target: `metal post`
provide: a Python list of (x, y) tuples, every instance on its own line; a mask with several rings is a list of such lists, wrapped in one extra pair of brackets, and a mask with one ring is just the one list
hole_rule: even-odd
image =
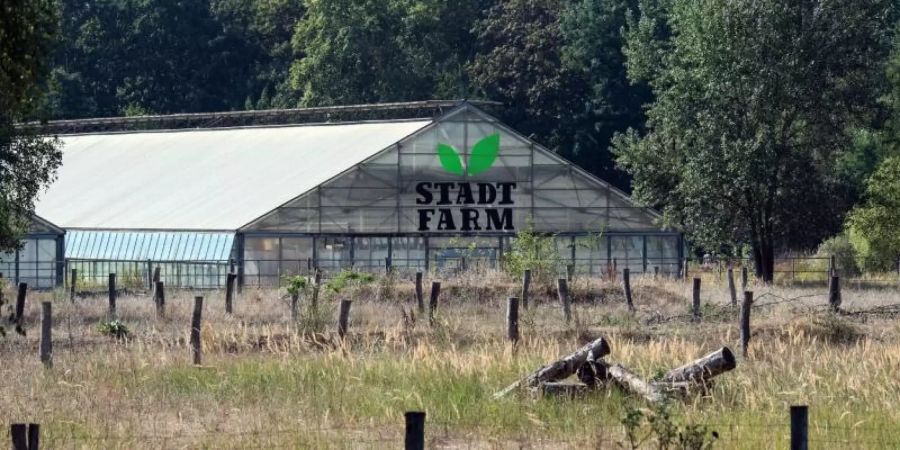
[(804, 405), (790, 406), (791, 441), (790, 446), (791, 450), (808, 450), (808, 406)]

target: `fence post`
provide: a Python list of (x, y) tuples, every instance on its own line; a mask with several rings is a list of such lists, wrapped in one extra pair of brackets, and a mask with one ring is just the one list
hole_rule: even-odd
[(160, 266), (156, 266), (153, 272), (153, 276), (152, 280), (155, 287), (155, 283), (161, 280), (161, 270)]
[(424, 432), (426, 412), (412, 411), (404, 414), (406, 423), (405, 436), (405, 450), (424, 450)]
[(658, 279), (659, 276), (660, 270), (659, 266), (654, 266), (654, 280)]
[(837, 274), (836, 259), (836, 255), (831, 255), (829, 259), (829, 277), (838, 275)]
[(518, 342), (519, 338), (519, 299), (515, 297), (509, 297), (507, 304), (507, 338), (514, 344)]
[(299, 292), (294, 292), (296, 293), (291, 294), (291, 318), (292, 322), (297, 322), (298, 318)]
[(26, 424), (10, 424), (10, 433), (12, 446), (12, 450), (28, 450), (28, 432)]
[(349, 317), (352, 301), (347, 299), (342, 299), (340, 305), (338, 327), (338, 333), (340, 338), (343, 339), (347, 332), (349, 324)]
[(236, 277), (234, 273), (228, 273), (226, 276), (226, 282), (225, 309), (227, 314), (233, 314), (233, 299), (234, 291), (235, 277)]
[(160, 318), (165, 315), (165, 293), (164, 282), (160, 281), (156, 282), (155, 291), (155, 300), (157, 313), (157, 317)]
[(746, 266), (742, 266), (741, 273), (741, 287), (742, 291), (746, 291), (748, 283), (748, 270)]
[(700, 297), (701, 287), (701, 279), (696, 277), (693, 279), (692, 300), (692, 315), (694, 320), (700, 320), (701, 316), (701, 301)]
[(40, 425), (35, 423), (29, 423), (28, 426), (28, 446), (29, 450), (39, 450), (40, 444)]
[(633, 303), (630, 281), (630, 269), (626, 267), (623, 270), (623, 286), (626, 303), (627, 307), (630, 312), (634, 312), (635, 310)]
[(237, 293), (238, 295), (242, 294), (242, 292), (244, 284), (244, 269), (243, 264), (240, 264), (237, 269)]
[(153, 272), (152, 267), (152, 262), (149, 258), (146, 262), (147, 279), (148, 283), (148, 288), (152, 289), (153, 285), (153, 281), (154, 281), (152, 276)]
[(41, 341), (40, 339), (40, 361), (48, 368), (52, 368), (52, 302), (46, 301), (42, 303)]
[(433, 282), (430, 294), (429, 311), (429, 323), (432, 327), (434, 324), (434, 319), (438, 304), (441, 287), (441, 282)]
[(840, 280), (839, 276), (833, 275), (830, 279), (828, 296), (830, 308), (831, 308), (832, 312), (839, 312), (842, 301), (840, 285)]
[(114, 320), (116, 317), (116, 274), (111, 272), (108, 276), (108, 302), (109, 316), (110, 320)]
[(313, 293), (311, 300), (311, 307), (316, 308), (317, 306), (318, 298), (321, 285), (322, 276), (322, 272), (317, 268), (316, 269), (314, 279)]
[(574, 276), (574, 271), (575, 267), (574, 264), (567, 264), (566, 267), (566, 280), (568, 281), (572, 281)]
[(74, 302), (76, 294), (77, 276), (77, 272), (78, 272), (76, 268), (72, 268), (71, 271), (70, 294), (70, 302)]
[(193, 356), (193, 363), (196, 365), (202, 365), (202, 360), (201, 335), (202, 317), (203, 297), (198, 295), (195, 299), (190, 334), (190, 344), (192, 348)]
[(808, 450), (808, 406), (804, 405), (790, 406), (791, 441), (790, 446), (791, 450)]
[(689, 278), (689, 259), (684, 257), (683, 262), (683, 279), (686, 280)]
[(737, 307), (737, 297), (733, 269), (729, 267), (727, 271), (727, 277), (729, 293), (730, 293), (732, 307)]
[(425, 309), (424, 301), (423, 286), (423, 273), (420, 271), (415, 273), (415, 293), (418, 310), (420, 315), (424, 313)]
[(521, 296), (522, 305), (523, 309), (528, 310), (528, 301), (530, 285), (531, 277), (531, 269), (525, 269), (523, 275), (523, 280)]
[(571, 310), (569, 294), (567, 282), (563, 277), (558, 280), (558, 296), (562, 306), (566, 322), (568, 324), (571, 320)]
[(751, 337), (750, 320), (751, 308), (753, 301), (753, 292), (749, 291), (745, 291), (740, 313), (740, 333), (742, 353), (743, 358), (747, 358), (749, 341)]
[(15, 320), (16, 324), (20, 327), (24, 324), (24, 311), (27, 293), (27, 283), (22, 282), (18, 284), (18, 288), (16, 304), (15, 309)]

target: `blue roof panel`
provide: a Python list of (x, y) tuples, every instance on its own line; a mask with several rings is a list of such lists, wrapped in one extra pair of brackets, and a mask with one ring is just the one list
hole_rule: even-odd
[(189, 231), (167, 232), (100, 231), (88, 230), (68, 230), (66, 236), (66, 258), (71, 259), (106, 260), (123, 260), (142, 261), (146, 260), (163, 261), (226, 261), (230, 258), (235, 234), (228, 232), (197, 232)]

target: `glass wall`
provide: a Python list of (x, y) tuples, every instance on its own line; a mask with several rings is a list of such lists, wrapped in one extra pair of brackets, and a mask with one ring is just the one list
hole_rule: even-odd
[(37, 237), (33, 236), (25, 239), (21, 248), (17, 251), (5, 253), (0, 253), (0, 271), (5, 279), (15, 284), (22, 282), (29, 284), (29, 288), (40, 289), (49, 289), (57, 286), (58, 272), (61, 268), (59, 264), (62, 258), (57, 258), (57, 236)]

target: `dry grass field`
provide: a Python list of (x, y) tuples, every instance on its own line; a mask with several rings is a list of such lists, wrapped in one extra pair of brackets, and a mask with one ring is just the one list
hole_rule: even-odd
[[(102, 334), (98, 325), (107, 320), (105, 294), (77, 299), (74, 305), (63, 292), (30, 293), (26, 310), (26, 337), (10, 331), (0, 341), (0, 421), (41, 423), (45, 448), (400, 448), (403, 439), (403, 411), (427, 411), (427, 448), (467, 449), (544, 448), (631, 448), (628, 429), (644, 449), (661, 447), (660, 423), (668, 424), (675, 433), (699, 435), (714, 448), (755, 449), (786, 448), (789, 437), (789, 405), (809, 404), (811, 448), (900, 448), (900, 318), (887, 314), (827, 314), (825, 288), (751, 287), (758, 299), (752, 316), (753, 335), (747, 360), (739, 356), (736, 370), (722, 375), (707, 394), (669, 403), (667, 414), (611, 387), (581, 398), (539, 398), (525, 394), (493, 400), (494, 393), (523, 375), (571, 351), (595, 337), (606, 336), (613, 349), (608, 357), (648, 379), (727, 344), (738, 353), (737, 315), (723, 286), (709, 278), (703, 285), (703, 320), (697, 324), (689, 318), (690, 285), (678, 280), (633, 279), (636, 314), (628, 314), (619, 285), (593, 278), (572, 281), (574, 319), (566, 325), (551, 286), (533, 286), (532, 306), (521, 314), (521, 341), (515, 349), (505, 339), (505, 297), (518, 294), (518, 282), (496, 273), (479, 273), (445, 280), (434, 327), (416, 313), (411, 280), (382, 281), (340, 294), (353, 299), (349, 336), (342, 342), (336, 337), (336, 295), (323, 294), (319, 314), (304, 313), (293, 323), (284, 292), (247, 290), (237, 299), (233, 316), (224, 314), (223, 292), (169, 292), (166, 318), (157, 320), (151, 297), (137, 293), (120, 296), (117, 315), (131, 333), (123, 340)], [(898, 286), (843, 290), (843, 308), (851, 312), (900, 303)], [(194, 295), (204, 295), (203, 366), (193, 366), (187, 343)], [(53, 301), (53, 368), (45, 369), (38, 360), (41, 301)], [(655, 428), (646, 419), (631, 429), (622, 424), (637, 411), (654, 418)]]

